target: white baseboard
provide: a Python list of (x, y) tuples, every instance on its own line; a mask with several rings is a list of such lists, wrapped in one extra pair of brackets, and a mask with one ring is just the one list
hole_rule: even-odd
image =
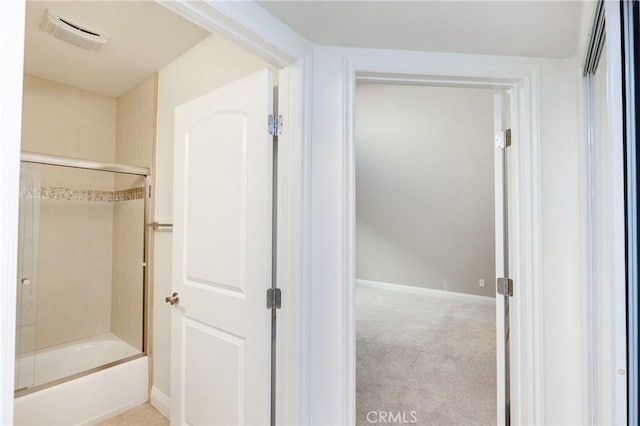
[(355, 282), (357, 286), (382, 289), (385, 290), (402, 292), (406, 293), (417, 294), (454, 299), (471, 302), (471, 301), (489, 304), (495, 304), (496, 298), (492, 297), (455, 292), (429, 288), (382, 282), (368, 280), (356, 279)]
[(157, 388), (158, 387), (153, 386), (151, 391), (150, 402), (153, 407), (161, 414), (168, 419), (170, 418), (170, 401), (169, 397)]

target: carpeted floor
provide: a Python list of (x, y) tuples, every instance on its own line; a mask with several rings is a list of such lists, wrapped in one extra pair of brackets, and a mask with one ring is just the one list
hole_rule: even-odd
[(496, 413), (495, 303), (490, 299), (461, 298), (454, 296), (425, 295), (361, 286), (356, 287), (357, 320), (357, 425), (413, 423), (423, 425), (496, 425)]

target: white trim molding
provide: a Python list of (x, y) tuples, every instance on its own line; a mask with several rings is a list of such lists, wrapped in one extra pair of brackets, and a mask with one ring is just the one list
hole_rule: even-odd
[[(540, 211), (539, 198), (539, 151), (537, 111), (538, 100), (537, 79), (539, 71), (535, 64), (517, 64), (493, 63), (485, 58), (470, 58), (466, 61), (459, 55), (436, 55), (440, 57), (418, 64), (414, 54), (411, 62), (401, 53), (385, 53), (386, 58), (367, 60), (347, 60), (345, 68), (346, 93), (345, 132), (346, 136), (345, 157), (345, 215), (345, 293), (345, 313), (347, 358), (345, 364), (348, 370), (347, 376), (347, 420), (349, 424), (355, 423), (355, 298), (353, 292), (355, 273), (355, 168), (354, 130), (355, 83), (360, 74), (378, 74), (379, 78), (390, 77), (396, 81), (404, 75), (414, 79), (414, 75), (426, 76), (433, 80), (441, 78), (446, 81), (457, 80), (457, 85), (480, 85), (490, 80), (495, 88), (510, 88), (514, 93), (510, 115), (514, 142), (510, 150), (510, 196), (509, 215), (512, 279), (518, 284), (511, 307), (511, 379), (512, 421), (516, 424), (538, 424), (542, 422), (542, 368), (536, 369), (535, 363), (542, 363), (541, 312), (539, 308), (542, 297), (535, 278), (536, 270), (540, 275), (540, 250), (541, 216), (534, 213)], [(503, 381), (498, 380), (498, 424), (504, 423), (504, 392)], [(502, 310), (502, 299), (497, 299), (498, 312)], [(505, 367), (498, 365), (498, 377)], [(499, 365), (505, 360), (498, 356)]]
[(369, 80), (399, 82), (405, 80), (411, 84), (420, 81), (460, 86), (510, 88), (514, 94), (511, 116), (514, 144), (510, 150), (511, 195), (510, 218), (512, 257), (512, 277), (517, 284), (512, 306), (512, 419), (515, 424), (543, 424), (543, 364), (541, 262), (541, 223), (539, 113), (539, 63), (534, 59), (361, 49), (320, 47), (314, 51), (313, 122), (323, 124), (313, 127), (312, 188), (312, 224), (311, 295), (313, 302), (308, 314), (311, 325), (310, 362), (310, 385), (314, 406), (310, 408), (310, 422), (321, 424), (355, 424), (355, 309), (354, 294), (355, 272), (355, 185), (354, 126), (355, 86), (359, 76), (364, 76)]
[(276, 355), (278, 375), (276, 385), (276, 419), (278, 424), (306, 424), (308, 389), (302, 385), (306, 382), (306, 369), (308, 354), (308, 332), (303, 313), (307, 311), (308, 301), (305, 297), (308, 293), (308, 245), (303, 230), (307, 229), (309, 212), (307, 189), (309, 185), (309, 122), (310, 101), (308, 84), (312, 55), (308, 54), (279, 73), (279, 95), (278, 114), (283, 116), (284, 124), (278, 139), (277, 218), (277, 286), (284, 292), (282, 306), (277, 315), (277, 350)]
[(219, 34), (237, 43), (263, 58), (273, 65), (282, 67), (290, 65), (310, 52), (313, 46), (310, 42), (269, 13), (256, 2), (252, 1), (221, 1), (207, 0), (203, 1), (175, 0), (171, 1), (163, 0), (155, 0), (162, 5), (177, 14), (214, 33)]
[(168, 419), (170, 418), (170, 398), (155, 386), (152, 386), (150, 397), (150, 404), (163, 416)]
[(0, 424), (5, 425), (13, 424), (14, 366), (15, 345), (17, 250), (18, 226), (18, 202), (21, 132), (25, 9), (25, 0), (0, 1), (0, 88), (0, 127), (2, 134), (2, 143), (0, 143), (0, 196), (2, 200), (0, 211), (0, 347), (0, 413)]

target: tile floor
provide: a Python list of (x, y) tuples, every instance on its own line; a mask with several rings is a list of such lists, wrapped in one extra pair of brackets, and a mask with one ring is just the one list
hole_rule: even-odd
[(99, 426), (159, 426), (169, 425), (169, 421), (156, 410), (148, 403), (141, 405), (119, 415), (100, 423)]

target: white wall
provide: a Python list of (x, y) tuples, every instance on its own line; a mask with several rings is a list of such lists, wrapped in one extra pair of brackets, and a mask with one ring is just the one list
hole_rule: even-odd
[[(268, 66), (265, 62), (237, 45), (217, 36), (210, 36), (158, 72), (158, 117), (156, 159), (155, 218), (160, 221), (172, 223), (173, 199), (172, 195), (173, 179), (174, 109), (186, 102)], [(153, 386), (168, 397), (170, 393), (170, 337), (171, 307), (164, 302), (164, 296), (171, 294), (171, 232), (157, 232), (155, 236), (154, 260), (153, 319)]]
[[(358, 83), (356, 90), (355, 121), (356, 165), (356, 277), (360, 279), (400, 284), (495, 297), (494, 186), (493, 89), (486, 89)], [(479, 287), (479, 279), (485, 279), (486, 287)]]
[(580, 145), (586, 142), (579, 139), (579, 133), (576, 125), (579, 121), (577, 94), (579, 81), (575, 73), (577, 59), (545, 61), (541, 69), (541, 144), (542, 246), (542, 276), (540, 282), (542, 287), (543, 335), (544, 412), (546, 424), (587, 424), (590, 401), (586, 394), (590, 380), (585, 374), (588, 357), (587, 335), (589, 331), (585, 313), (590, 307), (584, 305), (589, 289), (581, 281), (581, 251), (583, 247), (581, 236), (581, 206)]
[[(540, 82), (540, 127), (541, 225), (541, 275), (534, 284), (542, 291), (542, 361), (544, 424), (582, 424), (586, 422), (589, 402), (582, 390), (589, 384), (585, 374), (587, 346), (584, 294), (588, 289), (582, 285), (580, 263), (581, 190), (579, 149), (576, 59), (556, 60), (499, 57), (487, 59), (504, 65), (505, 69), (514, 64), (532, 64), (538, 67)], [(345, 175), (344, 125), (345, 109), (345, 61), (349, 60), (364, 64), (399, 61), (403, 64), (427, 64), (431, 61), (477, 59), (469, 56), (403, 52), (391, 52), (322, 47), (314, 49), (313, 68), (312, 160), (311, 217), (312, 223), (310, 289), (310, 361), (310, 421), (314, 424), (340, 424), (348, 417), (347, 395), (342, 390), (349, 392), (345, 384), (345, 356), (350, 338), (345, 329), (344, 279), (345, 261), (344, 241)]]
[(0, 2), (0, 37), (3, 41), (0, 46), (0, 119), (3, 141), (0, 145), (0, 193), (3, 203), (0, 213), (0, 284), (0, 359), (0, 424), (12, 424), (13, 416), (16, 292), (16, 277), (17, 257), (19, 166), (21, 130), (22, 86), (23, 74), (25, 1), (15, 1), (13, 2)]

